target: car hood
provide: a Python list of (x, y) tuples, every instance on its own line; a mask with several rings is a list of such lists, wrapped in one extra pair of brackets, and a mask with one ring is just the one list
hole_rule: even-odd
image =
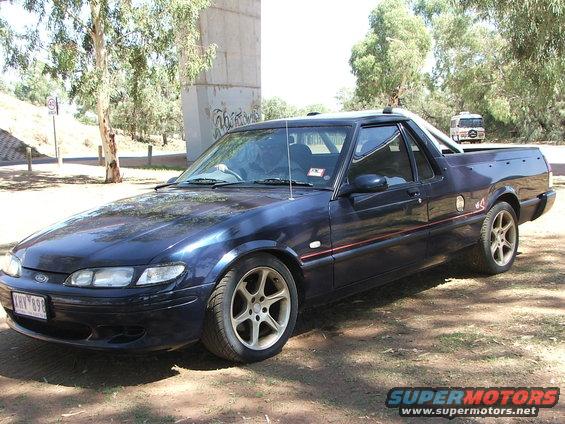
[(213, 190), (199, 189), (190, 191), (178, 189), (167, 189), (121, 200), (74, 216), (33, 235), (19, 243), (15, 251), (22, 261), (25, 268), (54, 272), (69, 273), (88, 267), (127, 265), (145, 265), (160, 253), (179, 242), (190, 237), (207, 228), (252, 209), (288, 199), (288, 194), (274, 190)]

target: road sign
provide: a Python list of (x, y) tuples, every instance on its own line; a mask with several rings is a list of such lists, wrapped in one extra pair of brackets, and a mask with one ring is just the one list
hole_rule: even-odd
[(48, 97), (47, 100), (47, 106), (49, 115), (58, 115), (58, 101), (57, 97)]
[(54, 142), (55, 148), (55, 156), (58, 160), (59, 166), (61, 165), (60, 156), (60, 152), (58, 146), (56, 132), (55, 115), (58, 115), (58, 100), (56, 96), (49, 96), (47, 99), (47, 106), (49, 115), (52, 115), (53, 127)]

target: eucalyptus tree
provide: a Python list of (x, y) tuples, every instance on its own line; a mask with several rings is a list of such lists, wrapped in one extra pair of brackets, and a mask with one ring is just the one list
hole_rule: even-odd
[(5, 26), (0, 25), (0, 35), (6, 42), (3, 51), (8, 66), (24, 69), (30, 64), (30, 59), (38, 55), (45, 57), (52, 75), (66, 81), (70, 96), (83, 104), (90, 104), (95, 107), (106, 164), (106, 182), (118, 182), (122, 181), (114, 132), (110, 121), (113, 95), (121, 89), (119, 76), (125, 68), (132, 68), (141, 74), (150, 74), (157, 67), (165, 69), (168, 76), (173, 82), (177, 77), (181, 84), (189, 84), (194, 81), (199, 73), (211, 66), (216, 46), (203, 47), (199, 44), (198, 19), (200, 11), (209, 5), (210, 0), (141, 0), (135, 1), (103, 0), (25, 0), (21, 2), (23, 8), (37, 17), (37, 25), (21, 33), (11, 30), (2, 30)]
[(293, 117), (305, 116), (309, 113), (317, 112), (318, 113), (325, 113), (330, 112), (330, 109), (326, 106), (322, 104), (311, 104), (302, 108), (292, 105), (280, 97), (275, 96), (268, 98), (262, 99), (261, 105), (262, 119), (267, 120), (279, 119)]
[(501, 0), (458, 0), (459, 5), (477, 14), (485, 20), (494, 25), (506, 42), (503, 51), (505, 55), (503, 63), (508, 70), (505, 81), (507, 88), (513, 92), (517, 121), (526, 138), (545, 137), (561, 140), (565, 139), (565, 0), (535, 0), (523, 1)]
[[(503, 137), (520, 136), (527, 139), (546, 138), (563, 140), (565, 129), (563, 125), (565, 61), (565, 40), (562, 36), (565, 24), (563, 17), (563, 0), (520, 2), (477, 0), (417, 0), (413, 2), (413, 10), (423, 18), (433, 35), (434, 66), (432, 72), (431, 94), (441, 93), (446, 104), (444, 122), (449, 119), (449, 114), (463, 110), (471, 110), (484, 116), (490, 133)], [(432, 103), (426, 99), (424, 106), (429, 109)]]
[(421, 17), (414, 14), (404, 0), (384, 0), (372, 11), (369, 18), (370, 28), (368, 33), (364, 39), (353, 47), (350, 63), (353, 73), (357, 77), (356, 96), (361, 101), (372, 102), (377, 99), (387, 103), (392, 106), (398, 106), (403, 98), (412, 91), (420, 89), (422, 79), (422, 69), (431, 46), (431, 37)]
[(53, 78), (45, 72), (45, 64), (39, 61), (34, 61), (22, 74), (20, 80), (16, 83), (13, 91), (15, 96), (21, 100), (28, 101), (36, 105), (44, 105), (47, 97), (56, 92), (63, 100), (65, 97), (64, 88), (57, 80)]
[(496, 23), (502, 34), (509, 42), (510, 50), (515, 58), (539, 63), (565, 56), (565, 0), (530, 0), (526, 1), (504, 0), (458, 0), (459, 5), (475, 11), (484, 18)]
[(122, 78), (119, 89), (112, 96), (112, 102), (115, 106), (111, 114), (111, 119), (115, 127), (125, 131), (134, 139), (145, 141), (151, 140), (151, 136), (161, 136), (163, 145), (167, 144), (170, 136), (180, 136), (183, 132), (183, 122), (181, 108), (181, 92), (178, 78), (171, 79), (164, 67), (158, 67), (148, 72), (140, 72), (134, 67), (126, 70), (118, 77)]

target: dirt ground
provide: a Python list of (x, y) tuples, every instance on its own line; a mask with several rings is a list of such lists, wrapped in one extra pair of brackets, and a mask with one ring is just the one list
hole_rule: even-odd
[[(480, 277), (457, 261), (328, 306), (309, 310), (300, 315), (296, 332), (280, 355), (261, 363), (235, 366), (211, 356), (199, 345), (175, 352), (139, 356), (106, 354), (66, 348), (29, 339), (7, 328), (0, 317), (0, 423), (109, 422), (146, 423), (250, 423), (403, 422), (397, 411), (383, 406), (389, 388), (401, 386), (565, 386), (565, 329), (565, 250), (563, 246), (565, 231), (565, 178), (556, 183), (559, 192), (555, 208), (539, 220), (522, 226), (519, 255), (511, 272), (493, 277)], [(157, 181), (167, 180), (171, 173), (140, 171), (122, 185), (106, 186), (95, 176), (56, 175), (46, 168), (31, 180), (24, 172), (0, 169), (0, 250), (5, 250), (32, 231), (72, 213), (118, 198), (141, 193)], [(524, 422), (564, 422), (563, 398), (554, 409), (541, 410), (538, 418), (520, 420)], [(511, 422), (505, 419), (455, 419), (460, 422)]]

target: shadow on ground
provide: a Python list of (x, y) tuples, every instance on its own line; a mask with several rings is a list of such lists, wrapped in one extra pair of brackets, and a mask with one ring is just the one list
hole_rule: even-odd
[[(193, 370), (213, 370), (232, 367), (231, 363), (219, 359), (210, 354), (199, 344), (193, 345), (178, 351), (139, 355), (121, 354), (112, 354), (75, 349), (29, 339), (10, 330), (0, 333), (0, 375), (21, 380), (33, 380), (41, 382), (48, 380), (50, 384), (95, 388), (107, 386), (132, 386), (157, 381), (177, 374), (174, 368), (178, 367)], [(445, 277), (448, 273), (458, 278), (469, 273), (459, 270), (450, 263), (438, 268), (368, 292), (325, 306), (308, 309), (299, 316), (294, 335), (296, 337), (316, 329), (327, 331), (329, 335), (345, 321), (349, 321), (360, 315), (364, 318), (372, 309), (382, 307), (401, 299), (435, 287), (445, 282)], [(25, 351), (26, 355), (21, 355), (21, 351)]]
[[(0, 168), (0, 190), (13, 191), (25, 191), (40, 190), (68, 185), (105, 184), (103, 176), (98, 177), (83, 175), (59, 175), (50, 172), (36, 171), (29, 173), (25, 171), (4, 170)], [(159, 183), (155, 179), (149, 178), (133, 178), (132, 184), (144, 184)], [(126, 175), (125, 180), (129, 180)]]
[(104, 183), (103, 178), (92, 177), (83, 175), (60, 176), (49, 172), (33, 171), (31, 174), (26, 171), (9, 171), (0, 169), (0, 190), (15, 191), (38, 190), (70, 184), (77, 184), (81, 185), (88, 184), (100, 184)]
[[(213, 370), (235, 366), (209, 354), (199, 343), (177, 351), (139, 355), (103, 353), (64, 347), (29, 339), (10, 330), (0, 333), (0, 375), (21, 380), (47, 381), (52, 384), (89, 388), (105, 386), (132, 386), (157, 381), (176, 374), (175, 367), (193, 370)], [(455, 261), (349, 298), (324, 306), (307, 309), (300, 314), (293, 337), (297, 337), (313, 331), (321, 331), (330, 337), (340, 336), (339, 328), (346, 324), (354, 325), (358, 321), (375, 318), (378, 325), (381, 317), (378, 311), (396, 302), (416, 297), (421, 293), (439, 286), (453, 279), (466, 279), (478, 276), (465, 268), (461, 261)], [(494, 302), (498, 305), (515, 302), (512, 298), (505, 299), (495, 298), (489, 290), (506, 289), (499, 277), (485, 278), (486, 284), (491, 286), (488, 291), (475, 286), (458, 292), (458, 296), (473, 295), (475, 303), (484, 305)], [(527, 261), (529, 270), (544, 267), (545, 273), (552, 276), (560, 271), (547, 266), (546, 262), (530, 257)], [(563, 306), (557, 298), (540, 297), (544, 302), (543, 307), (558, 309)], [(454, 293), (450, 291), (438, 295), (434, 301), (439, 305), (449, 303)], [(451, 318), (440, 314), (433, 319), (445, 329), (452, 325)], [(399, 321), (392, 327), (392, 333), (405, 334), (405, 326)], [(522, 266), (514, 272), (520, 276)], [(423, 314), (424, 310), (411, 312)], [(409, 307), (403, 306), (405, 314)], [(27, 355), (20, 355), (22, 349)]]
[[(117, 419), (129, 422), (176, 422), (178, 409), (206, 417), (186, 421), (226, 422), (241, 421), (243, 416), (258, 416), (258, 406), (240, 406), (253, 401), (264, 407), (267, 399), (276, 399), (278, 405), (293, 405), (293, 409), (279, 416), (283, 422), (320, 422), (324, 413), (344, 414), (334, 420), (343, 423), (343, 417), (366, 417), (387, 421), (398, 421), (397, 412), (383, 407), (387, 391), (394, 386), (493, 386), (532, 385), (549, 386), (553, 375), (563, 374), (558, 361), (550, 360), (563, 336), (563, 302), (559, 294), (563, 287), (565, 254), (553, 247), (554, 237), (529, 237), (528, 245), (537, 247), (520, 256), (511, 272), (493, 277), (481, 277), (469, 271), (463, 261), (452, 262), (333, 304), (307, 310), (300, 315), (294, 336), (280, 355), (259, 364), (236, 365), (217, 359), (198, 345), (175, 352), (139, 356), (98, 353), (67, 348), (32, 340), (0, 327), (0, 378), (0, 392), (14, 392), (15, 383), (27, 387), (41, 387), (43, 392), (27, 391), (24, 397), (10, 396), (10, 407), (23, 422), (41, 419), (42, 414), (24, 406), (46, 403), (46, 391), (58, 415), (65, 406), (80, 404), (84, 410), (96, 410), (103, 402), (112, 403), (115, 408), (96, 415), (101, 420)], [(553, 422), (558, 411), (542, 411), (539, 421)], [(161, 393), (167, 401), (157, 400), (147, 393)], [(113, 396), (120, 400), (120, 392), (130, 402), (114, 401)], [(77, 390), (69, 395), (64, 390)]]

